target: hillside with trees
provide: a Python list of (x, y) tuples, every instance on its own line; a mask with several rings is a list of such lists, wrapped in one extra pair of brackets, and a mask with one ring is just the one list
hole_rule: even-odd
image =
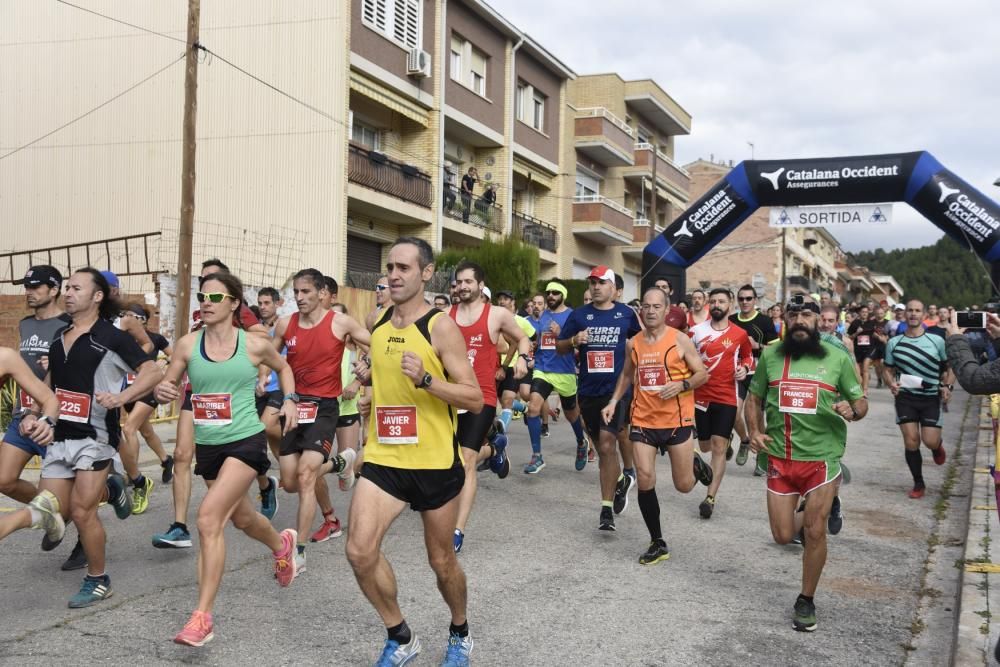
[(852, 263), (866, 267), (874, 273), (891, 274), (904, 290), (906, 298), (916, 298), (928, 303), (964, 307), (974, 304), (981, 305), (992, 299), (993, 293), (989, 280), (989, 265), (968, 249), (963, 247), (946, 235), (932, 245), (916, 248), (887, 251), (881, 249), (848, 254)]

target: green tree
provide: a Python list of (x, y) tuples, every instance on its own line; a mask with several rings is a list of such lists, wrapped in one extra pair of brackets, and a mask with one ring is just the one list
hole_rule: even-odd
[(486, 283), (494, 292), (500, 289), (505, 289), (513, 292), (518, 301), (533, 295), (539, 269), (539, 258), (538, 249), (515, 238), (507, 236), (501, 237), (488, 236), (476, 247), (447, 247), (437, 255), (437, 270), (451, 270), (464, 260), (472, 261), (483, 267), (486, 277)]

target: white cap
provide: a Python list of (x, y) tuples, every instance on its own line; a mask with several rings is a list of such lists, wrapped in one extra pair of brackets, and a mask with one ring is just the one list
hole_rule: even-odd
[(491, 301), (492, 299), (492, 293), (489, 287), (484, 285), (482, 292), (482, 293), (487, 299)]

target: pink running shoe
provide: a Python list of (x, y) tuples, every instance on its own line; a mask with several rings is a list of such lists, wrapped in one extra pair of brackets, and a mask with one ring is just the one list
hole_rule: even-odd
[(174, 638), (174, 643), (196, 647), (201, 647), (210, 641), (214, 638), (213, 627), (213, 618), (211, 613), (199, 611), (194, 611), (188, 622), (180, 632)]
[(275, 577), (281, 587), (288, 587), (296, 575), (296, 570), (295, 555), (297, 539), (297, 531), (290, 529), (285, 529), (280, 534), (282, 541), (282, 547), (281, 551), (273, 553), (274, 561), (274, 571)]
[(311, 536), (310, 541), (315, 543), (324, 542), (332, 538), (338, 537), (342, 535), (341, 521), (336, 518), (332, 521), (325, 519), (317, 531)]

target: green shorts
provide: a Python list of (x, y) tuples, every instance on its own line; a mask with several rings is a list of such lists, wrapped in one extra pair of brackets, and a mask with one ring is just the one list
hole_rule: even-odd
[(549, 373), (535, 369), (533, 376), (532, 391), (542, 394), (547, 397), (548, 392), (540, 391), (536, 390), (536, 384), (540, 382), (547, 384), (562, 398), (567, 398), (574, 397), (577, 393), (577, 378), (575, 374), (565, 373)]

